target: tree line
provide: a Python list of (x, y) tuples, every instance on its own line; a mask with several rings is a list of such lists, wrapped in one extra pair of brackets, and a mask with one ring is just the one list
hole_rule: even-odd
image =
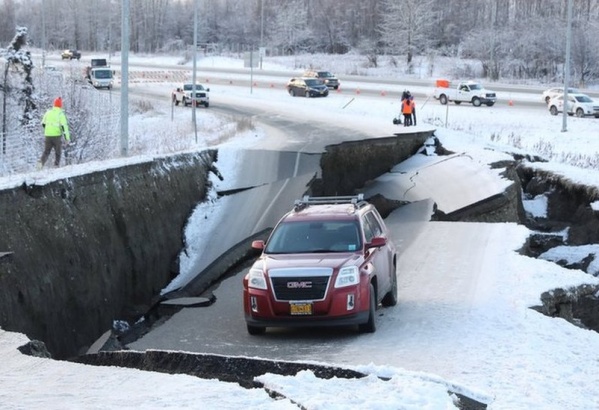
[[(568, 1), (572, 1), (571, 73), (576, 83), (585, 84), (599, 78), (599, 43), (595, 40), (599, 34), (599, 0), (333, 0), (130, 0), (130, 48), (137, 53), (178, 52), (186, 50), (193, 44), (194, 14), (197, 9), (198, 41), (223, 51), (256, 49), (264, 46), (267, 51), (280, 50), (285, 53), (345, 53), (349, 51), (363, 52), (374, 65), (379, 55), (401, 55), (409, 72), (413, 56), (453, 56), (480, 60), (484, 69), (484, 75), (493, 80), (501, 78), (559, 81), (562, 77), (565, 52)], [(31, 46), (44, 47), (48, 51), (72, 48), (90, 51), (118, 51), (120, 47), (122, 0), (0, 0), (0, 40), (4, 45), (14, 36), (16, 26), (28, 27)]]

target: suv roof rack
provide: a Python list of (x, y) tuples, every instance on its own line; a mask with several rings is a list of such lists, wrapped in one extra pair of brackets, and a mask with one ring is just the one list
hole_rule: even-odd
[(335, 196), (317, 197), (305, 196), (301, 199), (294, 201), (294, 209), (297, 211), (304, 208), (309, 205), (326, 204), (353, 204), (355, 208), (360, 208), (368, 203), (364, 199), (364, 195), (365, 194), (361, 193), (354, 196)]

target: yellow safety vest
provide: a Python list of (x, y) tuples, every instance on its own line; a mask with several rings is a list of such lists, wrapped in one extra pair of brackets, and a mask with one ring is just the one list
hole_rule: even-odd
[(70, 141), (70, 133), (68, 125), (66, 116), (63, 110), (57, 107), (53, 107), (53, 108), (47, 111), (44, 115), (41, 123), (44, 125), (44, 137), (59, 137), (64, 134), (66, 141)]

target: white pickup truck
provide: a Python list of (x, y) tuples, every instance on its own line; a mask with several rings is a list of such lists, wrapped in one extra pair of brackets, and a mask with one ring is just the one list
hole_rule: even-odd
[(463, 102), (467, 103), (471, 103), (475, 106), (480, 106), (484, 104), (490, 107), (494, 105), (497, 99), (495, 92), (484, 88), (481, 84), (473, 81), (451, 83), (446, 80), (437, 80), (436, 85), (437, 86), (434, 92), (434, 98), (440, 101), (440, 103), (444, 105), (451, 101), (458, 105)]
[[(181, 87), (176, 88), (172, 94), (172, 100), (175, 105), (179, 105), (180, 103), (185, 106), (192, 104), (192, 90), (193, 84), (185, 84)], [(210, 89), (205, 87), (200, 84), (196, 84), (195, 88), (196, 94), (195, 100), (197, 105), (204, 105), (207, 109), (209, 106), (209, 93)]]

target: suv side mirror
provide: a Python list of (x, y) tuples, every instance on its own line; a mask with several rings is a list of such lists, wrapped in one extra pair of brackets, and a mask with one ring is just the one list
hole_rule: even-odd
[(258, 250), (263, 250), (265, 245), (265, 244), (264, 240), (254, 240), (251, 245), (252, 248)]
[(374, 237), (368, 245), (367, 243), (367, 247), (369, 248), (376, 247), (381, 247), (386, 245), (387, 241), (385, 237)]

